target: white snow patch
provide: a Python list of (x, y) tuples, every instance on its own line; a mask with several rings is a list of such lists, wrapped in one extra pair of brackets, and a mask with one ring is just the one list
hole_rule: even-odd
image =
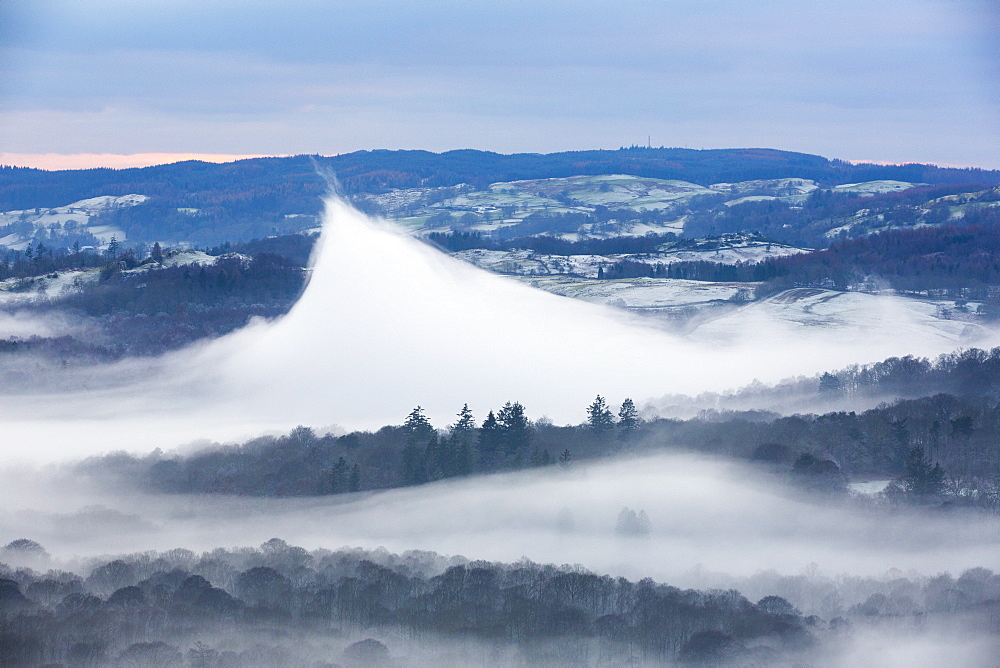
[(164, 254), (162, 265), (168, 267), (191, 264), (204, 265), (214, 265), (218, 257), (209, 255), (202, 251), (186, 249), (172, 249)]
[(892, 180), (878, 180), (866, 182), (843, 184), (834, 186), (832, 190), (843, 192), (851, 192), (868, 195), (895, 192), (913, 188), (925, 184), (921, 184)]
[(708, 186), (713, 191), (725, 194), (741, 196), (766, 196), (773, 197), (787, 201), (799, 201), (819, 187), (816, 182), (810, 179), (794, 178), (782, 178), (780, 179), (771, 179), (755, 180), (733, 183), (718, 183)]
[(756, 285), (751, 283), (716, 283), (676, 279), (637, 278), (629, 279), (601, 280), (555, 277), (521, 277), (519, 281), (548, 292), (592, 303), (645, 312), (689, 308), (702, 308), (727, 302), (735, 297), (742, 291), (752, 291)]
[(892, 481), (891, 479), (879, 479), (881, 480), (859, 481), (848, 483), (848, 488), (852, 491), (859, 494), (870, 495), (878, 494), (885, 490)]
[(757, 195), (753, 196), (747, 196), (738, 198), (733, 200), (729, 200), (724, 203), (728, 208), (736, 205), (750, 202), (771, 201), (777, 201), (780, 199), (774, 196)]

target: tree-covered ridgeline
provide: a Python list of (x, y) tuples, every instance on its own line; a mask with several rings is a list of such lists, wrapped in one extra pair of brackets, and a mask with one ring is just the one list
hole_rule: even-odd
[(237, 446), (222, 446), (183, 457), (156, 452), (143, 458), (118, 453), (79, 464), (80, 472), (117, 476), (149, 490), (172, 493), (213, 493), (264, 496), (308, 496), (393, 488), (493, 472), (550, 467), (554, 471), (580, 462), (627, 454), (690, 451), (758, 463), (806, 490), (844, 494), (851, 479), (895, 479), (884, 500), (889, 503), (949, 504), (1000, 511), (1000, 349), (985, 351), (974, 349), (928, 359), (892, 358), (884, 362), (827, 373), (809, 382), (817, 401), (865, 393), (915, 397), (861, 411), (782, 416), (758, 411), (706, 411), (691, 419), (641, 418), (632, 399), (624, 399), (616, 412), (601, 395), (581, 412), (582, 424), (558, 426), (546, 421), (531, 422), (520, 402), (509, 402), (478, 420), (466, 404), (446, 429), (435, 428), (418, 405), (401, 425), (335, 436), (300, 427), (287, 436), (258, 438)]
[[(817, 156), (765, 149), (700, 150), (632, 147), (618, 150), (506, 155), (465, 149), (438, 154), (422, 151), (363, 151), (336, 156), (302, 156), (250, 159), (220, 165), (193, 161), (142, 168), (49, 171), (0, 166), (0, 212), (62, 206), (95, 196), (141, 194), (149, 198), (140, 205), (110, 209), (99, 214), (90, 223), (122, 229), (128, 238), (143, 241), (166, 240), (202, 246), (305, 231), (317, 227), (323, 197), (331, 187), (321, 173), (336, 173), (340, 191), (346, 195), (383, 193), (395, 188), (449, 188), (464, 184), (480, 189), (497, 182), (590, 175), (624, 174), (665, 179), (678, 179), (703, 185), (781, 178), (811, 179), (825, 185), (885, 179), (931, 185), (921, 193), (925, 200), (960, 189), (980, 191), (1000, 183), (1000, 171), (942, 168), (931, 165), (854, 165)], [(670, 215), (690, 217), (688, 236), (702, 236), (753, 228), (787, 242), (812, 246), (822, 243), (827, 227), (812, 229), (813, 223), (843, 214), (829, 200), (852, 195), (827, 192), (826, 198), (814, 197), (807, 206), (793, 209), (779, 202), (766, 209), (693, 206)], [(554, 233), (553, 223), (570, 223), (570, 219), (530, 219), (498, 232), (500, 236)], [(885, 199), (888, 213), (878, 213), (879, 220), (895, 216), (904, 222), (914, 213), (906, 194), (899, 194), (899, 200)], [(624, 220), (661, 220), (657, 211), (632, 212)]]
[[(385, 551), (313, 550), (312, 553), (274, 538), (258, 548), (220, 549), (198, 554), (184, 548), (92, 560), (75, 571), (39, 570), (5, 565), (30, 563), (44, 569), (51, 563), (43, 547), (27, 538), (12, 541), (0, 549), (0, 659), (4, 665), (189, 666), (193, 668), (249, 665), (396, 665), (507, 661), (532, 665), (615, 665), (637, 662), (727, 666), (730, 661), (752, 661), (756, 665), (811, 663), (860, 634), (889, 625), (897, 631), (926, 632), (929, 629), (953, 635), (956, 624), (967, 633), (995, 634), (1000, 577), (981, 567), (964, 571), (957, 579), (946, 573), (931, 578), (851, 578), (849, 582), (812, 574), (742, 584), (771, 591), (755, 603), (734, 589), (698, 592), (644, 579), (638, 582), (522, 560), (514, 564), (447, 558), (424, 551), (395, 555)], [(823, 615), (805, 614), (781, 594), (785, 590), (822, 603)]]
[(674, 233), (658, 234), (648, 234), (641, 236), (622, 236), (603, 239), (587, 239), (572, 241), (553, 236), (521, 236), (503, 239), (485, 236), (478, 232), (453, 232), (447, 233), (433, 232), (423, 237), (426, 241), (444, 250), (451, 252), (474, 249), (499, 250), (530, 250), (544, 254), (567, 255), (594, 255), (652, 253), (657, 251), (666, 244), (680, 248), (684, 247), (684, 241), (679, 241)]
[(378, 193), (394, 188), (454, 186), (465, 183), (483, 187), (496, 182), (584, 175), (622, 174), (687, 181), (702, 184), (783, 178), (803, 178), (829, 184), (887, 179), (930, 184), (999, 184), (1000, 171), (938, 167), (933, 165), (891, 165), (853, 164), (812, 155), (769, 149), (694, 149), (633, 147), (616, 150), (577, 151), (547, 154), (503, 154), (472, 150), (456, 150), (438, 154), (419, 150), (387, 150), (361, 151), (329, 157), (303, 155), (284, 158), (258, 158), (220, 164), (192, 161), (132, 169), (45, 170), (0, 166), (0, 211), (57, 206), (94, 196), (139, 193), (153, 197), (183, 201), (178, 206), (205, 208), (230, 204), (234, 215), (271, 212), (278, 214), (307, 212), (301, 205), (310, 200), (313, 213), (320, 211), (317, 202), (329, 187), (317, 168), (336, 173), (341, 188), (348, 194), (361, 192)]

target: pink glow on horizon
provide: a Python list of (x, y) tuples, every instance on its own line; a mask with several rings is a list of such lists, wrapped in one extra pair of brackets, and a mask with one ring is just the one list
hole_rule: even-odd
[(192, 160), (216, 163), (232, 162), (238, 160), (263, 157), (280, 157), (261, 154), (220, 154), (198, 153), (143, 153), (127, 154), (87, 153), (67, 154), (49, 153), (41, 154), (19, 153), (0, 153), (0, 164), (4, 165), (52, 170), (88, 169), (95, 168), (113, 168), (117, 169), (143, 167)]

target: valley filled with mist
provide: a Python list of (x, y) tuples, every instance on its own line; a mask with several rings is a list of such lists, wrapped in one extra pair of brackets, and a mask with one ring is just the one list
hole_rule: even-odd
[[(657, 152), (628, 149), (573, 175), (559, 154), (454, 174), (454, 156), (395, 155), (416, 174), (385, 179), (384, 155), (314, 159), (306, 185), (256, 219), (245, 211), (238, 173), (199, 186), (205, 210), (179, 200), (163, 170), (124, 170), (110, 187), (95, 173), (66, 173), (61, 205), (52, 176), (5, 172), (8, 235), (0, 240), (0, 414), (6, 446), (0, 484), (0, 665), (987, 665), (1000, 651), (1000, 311), (997, 172), (851, 165), (784, 156), (790, 165), (729, 163), (730, 154), (697, 154), (682, 182)], [(263, 163), (294, 184), (301, 159)], [(628, 158), (645, 156), (645, 174), (615, 174)], [(339, 186), (326, 163), (343, 167)]]

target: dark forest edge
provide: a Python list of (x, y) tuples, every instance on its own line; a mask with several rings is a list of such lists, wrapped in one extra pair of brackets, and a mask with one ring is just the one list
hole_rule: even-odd
[(818, 401), (881, 396), (907, 397), (860, 412), (847, 411), (783, 416), (763, 411), (703, 411), (693, 419), (642, 418), (630, 398), (615, 412), (600, 395), (580, 413), (587, 418), (582, 424), (558, 426), (544, 420), (531, 422), (522, 404), (510, 401), (478, 422), (466, 405), (446, 429), (435, 429), (418, 405), (401, 424), (336, 436), (300, 426), (287, 435), (258, 437), (239, 445), (218, 446), (185, 456), (165, 455), (160, 449), (144, 457), (119, 452), (89, 459), (75, 466), (77, 473), (129, 483), (150, 492), (230, 494), (256, 496), (314, 496), (396, 488), (475, 475), (530, 469), (566, 469), (578, 462), (667, 451), (689, 451), (753, 463), (785, 483), (808, 492), (847, 498), (850, 480), (885, 479), (894, 481), (873, 502), (886, 508), (909, 505), (1000, 510), (1000, 347), (989, 351), (973, 349), (940, 356), (935, 360), (907, 357), (825, 373), (811, 380), (797, 381), (795, 392), (812, 392)]

